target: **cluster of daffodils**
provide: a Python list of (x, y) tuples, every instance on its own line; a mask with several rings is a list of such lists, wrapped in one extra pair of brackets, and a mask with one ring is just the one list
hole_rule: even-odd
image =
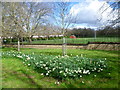
[(76, 55), (78, 56), (63, 56), (57, 55), (59, 56), (49, 55), (42, 55), (44, 54), (37, 55), (33, 53), (29, 55), (18, 52), (11, 51), (9, 52), (4, 52), (2, 53), (3, 57), (8, 57), (8, 56), (12, 57), (16, 57), (21, 59), (23, 60), (23, 64), (27, 65), (27, 66), (31, 67), (36, 70), (40, 73), (42, 74), (40, 75), (50, 76), (61, 79), (68, 77), (74, 78), (77, 77), (82, 77), (83, 75), (87, 75), (92, 73), (93, 72), (99, 72), (103, 71), (106, 67), (106, 59), (95, 59), (83, 57)]

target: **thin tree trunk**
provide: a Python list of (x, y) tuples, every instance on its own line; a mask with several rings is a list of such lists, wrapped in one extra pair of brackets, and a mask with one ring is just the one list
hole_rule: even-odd
[(23, 47), (23, 36), (22, 38), (22, 49)]
[(10, 36), (10, 43), (12, 43), (12, 38)]
[(18, 37), (18, 51), (20, 51), (20, 41)]
[(45, 40), (48, 40), (49, 36), (45, 37), (48, 39)]
[(1, 36), (0, 41), (0, 45), (2, 48), (2, 42), (3, 40)]
[(32, 41), (30, 36), (29, 39), (29, 43), (33, 42)]
[(94, 32), (94, 37), (96, 40), (96, 29)]
[(64, 36), (63, 35), (63, 39), (62, 50), (62, 55), (65, 56), (66, 54), (66, 41)]

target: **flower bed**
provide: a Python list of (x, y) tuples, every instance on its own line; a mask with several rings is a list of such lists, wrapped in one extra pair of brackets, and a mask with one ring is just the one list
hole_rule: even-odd
[(71, 78), (82, 77), (83, 75), (87, 75), (92, 73), (93, 72), (99, 72), (103, 71), (106, 67), (106, 60), (104, 59), (96, 59), (88, 58), (80, 56), (76, 55), (78, 56), (63, 56), (57, 55), (59, 56), (49, 55), (42, 55), (44, 54), (37, 55), (33, 53), (31, 55), (27, 55), (23, 53), (19, 52), (9, 51), (11, 52), (3, 52), (2, 55), (4, 57), (16, 57), (21, 59), (22, 61), (23, 59), (23, 64), (27, 65), (27, 66), (31, 67), (36, 70), (42, 75), (54, 77), (59, 79), (63, 79), (67, 77)]

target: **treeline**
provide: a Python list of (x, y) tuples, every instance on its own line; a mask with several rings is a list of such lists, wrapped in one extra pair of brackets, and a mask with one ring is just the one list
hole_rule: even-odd
[(99, 29), (97, 32), (97, 36), (102, 37), (120, 37), (119, 35), (120, 27), (115, 27), (115, 28), (107, 26), (108, 27), (102, 28), (104, 29)]
[(86, 28), (77, 28), (79, 29), (75, 28), (71, 30), (66, 33), (67, 36), (74, 35), (77, 37), (83, 37), (81, 38), (88, 37), (94, 37), (95, 36), (95, 32), (97, 37), (120, 37), (118, 33), (119, 33), (120, 29), (120, 27), (113, 27), (107, 26), (107, 27), (96, 30), (96, 32), (95, 31), (94, 29)]

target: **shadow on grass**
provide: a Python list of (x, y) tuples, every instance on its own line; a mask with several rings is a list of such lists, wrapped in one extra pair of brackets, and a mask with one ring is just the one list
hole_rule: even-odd
[[(11, 75), (14, 75), (16, 78), (30, 85), (30, 86), (34, 86), (34, 88), (42, 88), (42, 86), (37, 83), (32, 78), (32, 77), (26, 73), (25, 71), (22, 70), (20, 70), (21, 72), (20, 74), (17, 71), (14, 71), (14, 72), (9, 72), (10, 77)], [(8, 74), (8, 72), (7, 71), (3, 71), (6, 72)], [(20, 87), (20, 88), (24, 88), (24, 87)], [(27, 79), (24, 78), (26, 77)], [(27, 88), (29, 88), (28, 86)], [(6, 77), (7, 78), (7, 77)], [(18, 87), (17, 88), (18, 88)], [(26, 87), (25, 88), (26, 88)]]
[(37, 87), (40, 88), (42, 88), (42, 86), (41, 86), (34, 81), (25, 71), (21, 70), (24, 75), (29, 79), (29, 81)]
[(11, 51), (9, 50), (17, 51), (17, 48), (13, 47), (6, 47), (4, 46), (1, 48), (0, 49), (2, 49), (2, 51)]

